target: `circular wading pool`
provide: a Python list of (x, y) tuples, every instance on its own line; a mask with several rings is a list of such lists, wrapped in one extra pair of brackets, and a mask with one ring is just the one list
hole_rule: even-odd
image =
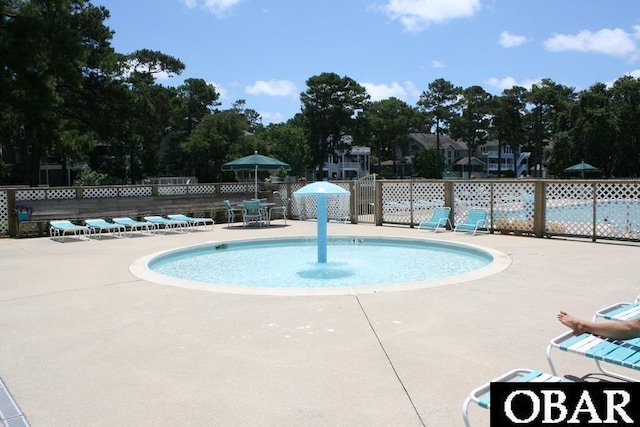
[(359, 236), (332, 236), (327, 241), (327, 263), (318, 263), (316, 257), (316, 237), (295, 237), (213, 242), (155, 253), (136, 260), (131, 266), (131, 272), (142, 279), (161, 284), (207, 290), (240, 293), (294, 295), (367, 293), (430, 287), (462, 282), (494, 274), (506, 269), (512, 262), (507, 255), (491, 249), (473, 245), (425, 239)]

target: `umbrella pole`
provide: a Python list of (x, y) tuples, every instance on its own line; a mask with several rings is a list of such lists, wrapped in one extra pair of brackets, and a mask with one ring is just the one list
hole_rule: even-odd
[(258, 167), (256, 164), (255, 169), (254, 175), (255, 177), (255, 190), (254, 188), (255, 193), (254, 197), (257, 201), (258, 197), (258, 179), (257, 175), (258, 171)]

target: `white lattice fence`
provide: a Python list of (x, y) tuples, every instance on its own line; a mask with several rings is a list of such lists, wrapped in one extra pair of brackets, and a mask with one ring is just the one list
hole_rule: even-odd
[(110, 187), (87, 187), (83, 188), (82, 197), (86, 199), (103, 198), (115, 198), (119, 197), (119, 193), (118, 188)]
[(492, 185), (493, 198), (492, 215), (494, 229), (508, 231), (519, 231), (529, 233), (534, 231), (534, 198), (535, 186), (533, 182), (497, 182)]
[(445, 189), (444, 182), (440, 181), (438, 182), (418, 182), (414, 183), (412, 188), (413, 202), (413, 207), (414, 213), (413, 218), (413, 222), (417, 224), (424, 220), (430, 219), (434, 208), (444, 206), (445, 204)]
[[(491, 184), (480, 182), (457, 182), (453, 184), (453, 196), (454, 224), (465, 219), (470, 209), (475, 208), (482, 208), (490, 210), (491, 194)], [(489, 224), (491, 220), (489, 217)]]
[(640, 183), (634, 182), (622, 183), (596, 183), (596, 236), (601, 237), (621, 239), (640, 239)]
[(382, 218), (383, 222), (402, 224), (411, 224), (411, 211), (412, 207), (411, 198), (411, 183), (407, 182), (385, 182), (382, 186)]
[(216, 194), (216, 186), (214, 185), (209, 185), (204, 184), (200, 185), (192, 185), (188, 187), (188, 194), (197, 195), (203, 194), (208, 195), (212, 195)]
[[(351, 216), (350, 211), (350, 195), (327, 195), (327, 215), (329, 220), (344, 222), (350, 221)], [(298, 196), (294, 195), (292, 201), (292, 208), (293, 214), (302, 220), (313, 219), (317, 219), (317, 198), (313, 195), (306, 195)], [(299, 189), (303, 187), (307, 183), (292, 183), (291, 188), (292, 194)], [(335, 183), (349, 192), (350, 188), (348, 183)]]
[(231, 184), (224, 184), (220, 186), (220, 192), (223, 194), (248, 193), (254, 193), (256, 188), (255, 183), (233, 183)]
[(546, 199), (545, 214), (545, 230), (550, 234), (567, 234), (579, 236), (591, 236), (594, 222), (594, 184), (582, 182), (551, 182), (546, 185), (545, 194)]
[(42, 200), (48, 199), (47, 198), (46, 190), (42, 189), (26, 189), (22, 190), (15, 190), (15, 201)]
[(141, 186), (139, 187), (121, 187), (119, 193), (121, 197), (145, 197), (152, 196), (153, 192), (153, 188), (150, 186)]
[(10, 215), (8, 207), (8, 200), (7, 191), (0, 191), (0, 235), (5, 235), (9, 233), (9, 215)]

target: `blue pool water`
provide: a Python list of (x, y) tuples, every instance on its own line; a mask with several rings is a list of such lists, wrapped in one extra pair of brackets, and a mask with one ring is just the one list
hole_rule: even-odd
[(426, 240), (377, 237), (329, 237), (326, 264), (317, 264), (316, 238), (288, 238), (256, 240), (224, 243), (213, 243), (175, 250), (152, 257), (148, 263), (148, 268), (162, 275), (202, 283), (276, 288), (304, 288), (363, 287), (393, 284), (404, 284), (464, 274), (480, 269), (490, 264), (495, 259), (489, 252), (473, 247)]
[[(621, 201), (615, 202), (599, 202), (595, 204), (596, 211), (595, 219), (596, 223), (610, 223), (621, 227), (630, 226), (637, 228), (640, 226), (640, 203), (634, 202)], [(569, 202), (557, 205), (547, 205), (545, 212), (546, 221), (567, 223), (567, 222), (590, 223), (593, 221), (593, 205), (590, 203), (574, 203)], [(524, 209), (517, 211), (499, 211), (494, 212), (494, 219), (505, 218), (527, 219), (532, 217), (533, 213), (533, 205), (527, 207), (525, 203)]]
[[(619, 203), (611, 202), (602, 202), (596, 203), (596, 223), (608, 222), (619, 225), (630, 224), (635, 225), (640, 224), (640, 204), (632, 202), (628, 202), (620, 201)], [(593, 221), (593, 205), (589, 203), (584, 204), (569, 204), (562, 206), (557, 206), (547, 207), (546, 212), (547, 221), (570, 222), (580, 222), (589, 223)]]

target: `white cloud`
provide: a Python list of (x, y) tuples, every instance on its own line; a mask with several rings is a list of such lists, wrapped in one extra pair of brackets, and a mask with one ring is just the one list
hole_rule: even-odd
[(216, 91), (219, 95), (220, 100), (229, 98), (228, 97), (228, 93), (227, 89), (223, 87), (219, 84), (215, 82), (209, 82), (209, 84), (214, 86)]
[(194, 8), (199, 7), (206, 10), (219, 17), (223, 16), (232, 8), (241, 2), (243, 0), (182, 0), (186, 7), (193, 9)]
[(445, 68), (445, 64), (437, 60), (433, 60), (431, 63), (432, 68)]
[(596, 32), (592, 32), (584, 30), (574, 35), (557, 34), (544, 42), (545, 49), (553, 52), (570, 51), (588, 52), (599, 53), (616, 57), (634, 57), (637, 53), (637, 48), (634, 38), (638, 38), (640, 30), (636, 25), (633, 35), (621, 29), (603, 29)]
[[(629, 72), (625, 73), (625, 76), (629, 76), (637, 79), (640, 78), (640, 69), (636, 69)], [(610, 88), (614, 85), (614, 84), (619, 78), (619, 77), (614, 80), (612, 80), (605, 82), (605, 85)]]
[(523, 44), (527, 42), (527, 38), (525, 36), (512, 34), (507, 31), (503, 31), (500, 35), (499, 41), (498, 43), (505, 48), (516, 47)]
[(632, 71), (625, 74), (626, 75), (630, 76), (634, 78), (640, 78), (640, 69), (636, 69)]
[(377, 101), (393, 97), (404, 100), (407, 95), (407, 90), (398, 82), (394, 81), (389, 85), (385, 84), (363, 83), (361, 84), (366, 88), (367, 92), (371, 97), (371, 101)]
[(262, 122), (266, 124), (273, 123), (280, 123), (284, 122), (283, 116), (281, 113), (273, 112), (259, 112), (260, 115), (262, 119)]
[(405, 88), (410, 97), (414, 100), (417, 101), (422, 93), (422, 90), (417, 87), (412, 81), (406, 81), (405, 84)]
[(542, 78), (532, 79), (528, 79), (518, 82), (511, 76), (509, 76), (502, 78), (498, 78), (492, 77), (487, 80), (487, 84), (492, 87), (494, 87), (502, 91), (517, 86), (523, 87), (527, 89), (531, 89), (534, 84), (539, 84), (542, 80)]
[(381, 9), (394, 20), (399, 20), (405, 29), (410, 32), (417, 32), (423, 30), (431, 24), (444, 22), (453, 19), (467, 17), (474, 15), (481, 7), (481, 0), (389, 0)]
[(421, 92), (412, 81), (405, 81), (404, 83), (400, 83), (394, 80), (391, 84), (377, 84), (368, 82), (360, 83), (367, 91), (371, 98), (371, 101), (378, 101), (394, 97), (407, 102), (419, 99)]
[(297, 87), (293, 82), (285, 80), (272, 80), (266, 81), (260, 80), (251, 85), (245, 87), (245, 93), (252, 95), (261, 95), (287, 97), (296, 97), (299, 95)]

